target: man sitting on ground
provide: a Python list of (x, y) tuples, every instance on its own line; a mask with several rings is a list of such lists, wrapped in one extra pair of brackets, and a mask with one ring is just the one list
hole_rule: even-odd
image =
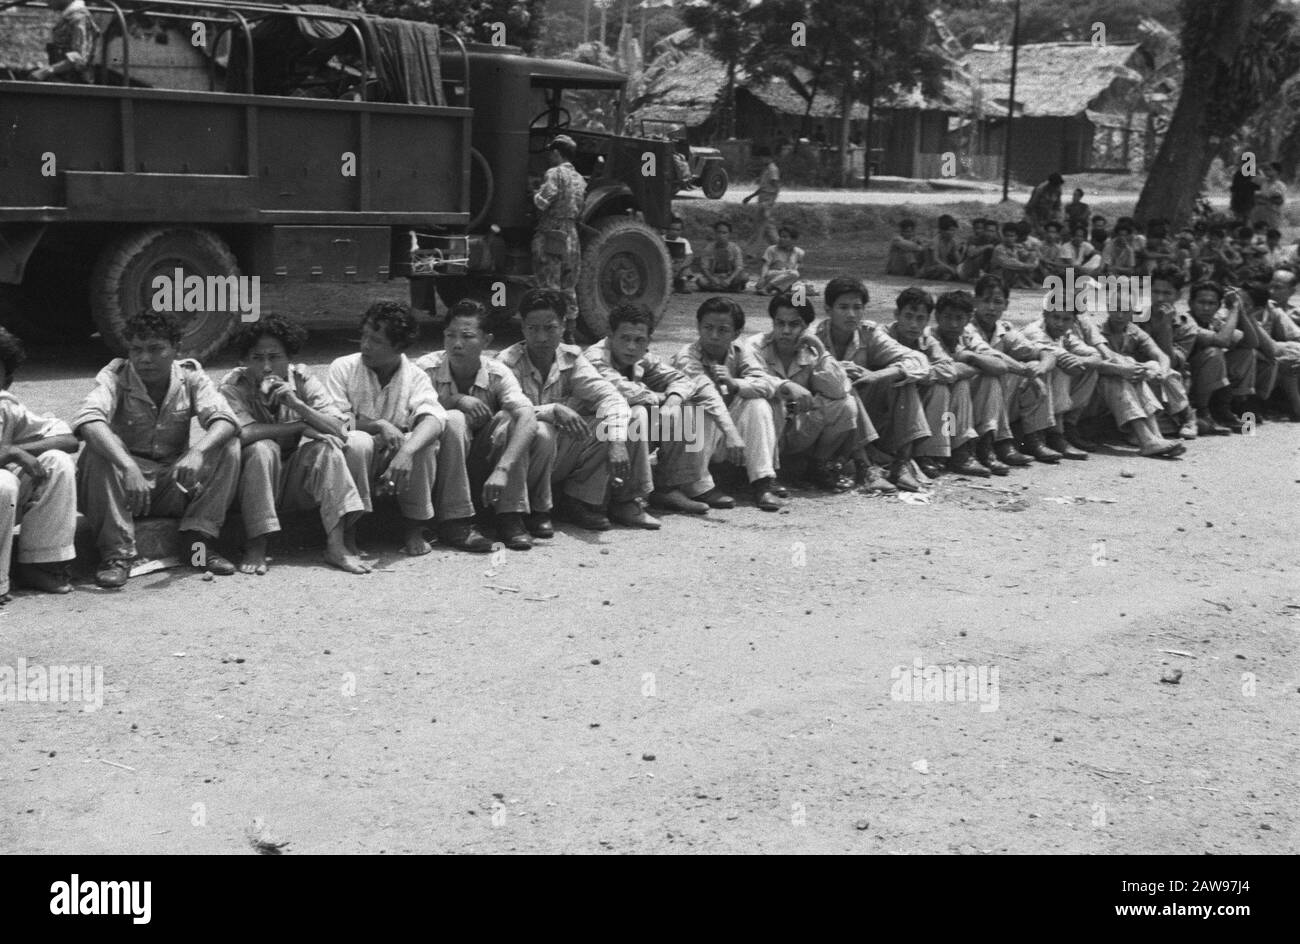
[[(76, 466), (73, 457), (79, 446), (68, 425), (60, 420), (35, 414), (11, 391), (15, 373), (25, 356), (21, 340), (0, 327), (0, 606), (9, 602), (10, 568), (12, 556), (17, 551), (16, 575), (21, 583), (46, 593), (63, 594), (72, 591), (66, 566), (75, 557), (74, 540), (76, 521)], [(21, 525), (21, 534), (13, 535), (15, 525)]]
[[(535, 408), (539, 425), (538, 436), (554, 439), (556, 456), (550, 487), (564, 490), (557, 513), (583, 530), (604, 531), (611, 529), (611, 519), (626, 526), (656, 530), (661, 524), (643, 510), (644, 495), (637, 492), (644, 484), (631, 481), (631, 462), (626, 436), (631, 418), (627, 402), (574, 345), (561, 344), (563, 298), (545, 289), (526, 292), (518, 305), (525, 339), (499, 353), (498, 360), (508, 367)], [(533, 510), (551, 511), (552, 503), (549, 491), (533, 500)], [(596, 434), (603, 429), (603, 439)]]
[(242, 364), (226, 375), (220, 389), (240, 425), (242, 453), (239, 498), (245, 543), (240, 572), (261, 575), (267, 572), (267, 538), (281, 530), (277, 510), (291, 511), (318, 507), (326, 534), (325, 561), (343, 571), (358, 574), (371, 572), (354, 548), (348, 548), (344, 536), (347, 524), (358, 518), (365, 508), (347, 466), (343, 451), (347, 435), (343, 417), (320, 381), (307, 372), (305, 365), (291, 364), (309, 334), (298, 321), (273, 314), (242, 327), (233, 344)]
[[(130, 319), (126, 324), (127, 357), (114, 359), (96, 376), (95, 385), (71, 423), (74, 433), (86, 443), (80, 470), (81, 505), (95, 535), (101, 558), (95, 581), (104, 588), (124, 588), (136, 555), (134, 517), (180, 517), (181, 551), (192, 567), (218, 575), (233, 575), (236, 566), (213, 548), (238, 487), (240, 464), (237, 419), (197, 361), (179, 358), (177, 348), (183, 333), (180, 323), (172, 314), (145, 312)], [(191, 421), (197, 418), (205, 431), (199, 442), (190, 444)]]
[(775, 399), (777, 383), (751, 349), (739, 340), (745, 323), (744, 310), (732, 300), (716, 296), (705, 300), (696, 310), (698, 339), (674, 355), (673, 366), (694, 380), (706, 417), (702, 432), (703, 447), (699, 455), (699, 478), (685, 489), (691, 494), (702, 495), (715, 488), (708, 463), (723, 459), (745, 467), (756, 506), (765, 511), (778, 511), (789, 492), (777, 483), (778, 437), (771, 400)]
[[(463, 455), (459, 452), (459, 430), (452, 426), (428, 378), (405, 354), (418, 337), (418, 326), (407, 307), (392, 301), (373, 303), (361, 320), (360, 352), (333, 360), (326, 377), (326, 389), (349, 428), (344, 456), (367, 513), (372, 511), (372, 494), (394, 494), (404, 520), (404, 553), (415, 557), (433, 550), (423, 534), (427, 523), (435, 517), (439, 542), (458, 549), (478, 553), (490, 552), (493, 546), (474, 526), (474, 509)], [(356, 548), (355, 519), (345, 524), (345, 538), (350, 548)]]
[(444, 350), (427, 354), (416, 360), (416, 366), (425, 371), (447, 415), (449, 430), (460, 439), (456, 449), (464, 458), (472, 495), (478, 496), (485, 511), (493, 516), (497, 537), (508, 549), (522, 551), (532, 548), (532, 537), (547, 539), (554, 534), (548, 511), (536, 511), (530, 503), (549, 490), (555, 455), (553, 438), (539, 437), (534, 406), (523, 393), (513, 373), (501, 362), (483, 356), (483, 350), (491, 344), (494, 336), (487, 331), (487, 309), (474, 299), (464, 299), (450, 308), (444, 334)]

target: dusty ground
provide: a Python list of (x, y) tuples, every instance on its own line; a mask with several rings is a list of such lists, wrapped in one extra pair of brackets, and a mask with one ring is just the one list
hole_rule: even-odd
[[(314, 549), (280, 552), (270, 575), (202, 581), (177, 570), (136, 579), (120, 594), (83, 586), (59, 601), (22, 595), (0, 615), (0, 663), (102, 665), (105, 704), (0, 703), (0, 849), (12, 852), (249, 852), (253, 836), (295, 853), (431, 851), (1289, 853), (1297, 850), (1300, 715), (1298, 558), (1300, 425), (1267, 424), (1255, 436), (1199, 442), (1178, 462), (1148, 461), (1122, 451), (993, 481), (1004, 493), (943, 479), (927, 506), (855, 495), (825, 498), (802, 492), (777, 516), (746, 506), (700, 519), (668, 518), (660, 534), (561, 532), (551, 544), (497, 561), (441, 550), (412, 561), (381, 542), (383, 572), (353, 579), (316, 566)], [(89, 346), (36, 352), (17, 388), (38, 407), (69, 414), (105, 355)], [(895, 701), (891, 670), (909, 671), (916, 661), (997, 670), (997, 704)], [(272, 303), (349, 319), (370, 296), (327, 293)], [(655, 345), (668, 353), (691, 336), (693, 300), (675, 299)], [(350, 349), (351, 327), (320, 332), (304, 359), (317, 368)], [(747, 297), (753, 326), (762, 326), (762, 299)], [(1065, 496), (1110, 498), (1114, 503), (1059, 504)], [(898, 281), (873, 283), (879, 300), (899, 289)]]

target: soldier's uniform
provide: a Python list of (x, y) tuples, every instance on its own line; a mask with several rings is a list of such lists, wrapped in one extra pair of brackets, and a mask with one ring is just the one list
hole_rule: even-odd
[[(538, 212), (538, 221), (532, 244), (533, 268), (538, 287), (560, 291), (567, 302), (566, 321), (571, 323), (577, 316), (576, 286), (581, 254), (577, 225), (586, 192), (586, 182), (568, 160), (549, 169), (533, 198)], [(558, 143), (576, 147), (571, 138), (561, 135), (550, 141), (548, 151)]]
[(46, 47), (49, 64), (49, 75), (63, 81), (85, 83), (91, 82), (95, 43), (100, 32), (83, 0), (73, 0), (62, 11), (51, 32), (51, 41)]

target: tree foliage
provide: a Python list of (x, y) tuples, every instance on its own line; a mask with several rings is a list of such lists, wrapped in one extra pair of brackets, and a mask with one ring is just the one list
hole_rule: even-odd
[[(493, 24), (504, 23), (506, 41), (530, 51), (538, 36), (544, 0), (362, 0), (363, 9), (371, 14), (435, 23), (457, 33), (464, 39), (484, 42), (492, 40)], [(346, 2), (335, 2), (334, 6), (348, 6)]]
[[(1181, 50), (1184, 61), (1184, 81), (1180, 98), (1135, 212), (1140, 219), (1165, 218), (1182, 221), (1190, 214), (1216, 150), (1244, 128), (1272, 100), (1278, 98), (1286, 83), (1300, 71), (1300, 28), (1293, 4), (1269, 0), (1182, 0)], [(1271, 155), (1257, 154), (1257, 164), (1269, 160)]]

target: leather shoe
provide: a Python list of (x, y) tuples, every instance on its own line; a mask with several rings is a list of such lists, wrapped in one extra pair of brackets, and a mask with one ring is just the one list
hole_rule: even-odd
[(916, 459), (917, 466), (926, 477), (932, 479), (936, 479), (941, 476), (944, 470), (942, 465), (936, 458), (925, 456)]
[(1031, 465), (1031, 458), (1018, 451), (1013, 440), (1007, 439), (995, 443), (993, 447), (994, 454), (999, 461), (1010, 467), (1025, 467)]
[(523, 517), (521, 513), (505, 513), (496, 515), (496, 532), (499, 540), (510, 550), (525, 551), (532, 549), (532, 541), (524, 524)]
[(1009, 466), (1000, 461), (995, 455), (992, 443), (986, 439), (982, 439), (976, 444), (975, 455), (976, 461), (994, 475), (1003, 476), (1009, 475), (1011, 470)]
[[(655, 490), (649, 497), (650, 502), (654, 507), (665, 510), (688, 514), (706, 514), (711, 506), (702, 500), (691, 499), (678, 489), (670, 490)], [(717, 492), (716, 488), (704, 494)]]
[(567, 498), (562, 506), (562, 515), (565, 520), (584, 530), (597, 531), (607, 531), (613, 528), (603, 509), (595, 508), (580, 500), (572, 498)]
[(890, 482), (882, 470), (873, 464), (868, 464), (864, 469), (860, 469), (861, 487), (866, 490), (886, 494), (893, 494), (897, 492), (897, 487)]
[(608, 515), (610, 521), (624, 526), (652, 530), (659, 530), (662, 522), (646, 513), (640, 502), (636, 501), (611, 502)]
[(1051, 464), (1056, 464), (1063, 458), (1062, 454), (1050, 447), (1045, 443), (1041, 432), (1025, 433), (1022, 445), (1023, 452), (1040, 463)]
[(1197, 428), (1200, 435), (1215, 435), (1226, 436), (1231, 435), (1232, 430), (1220, 424), (1209, 411), (1197, 412), (1196, 421)]
[(554, 537), (554, 529), (550, 512), (535, 512), (524, 516), (523, 520), (527, 530), (532, 537), (539, 539), (549, 539)]
[(1071, 445), (1078, 449), (1088, 453), (1095, 452), (1099, 448), (1098, 444), (1086, 438), (1082, 435), (1074, 424), (1067, 424), (1064, 436), (1065, 440)]
[(989, 478), (992, 473), (989, 469), (975, 461), (968, 447), (964, 446), (956, 450), (946, 463), (947, 470), (955, 474), (983, 478)]
[(920, 484), (912, 473), (909, 462), (903, 461), (896, 461), (891, 468), (891, 480), (901, 491), (917, 492), (921, 490)]
[(1048, 430), (1043, 437), (1047, 446), (1060, 454), (1063, 458), (1077, 461), (1088, 460), (1089, 454), (1085, 451), (1077, 448), (1068, 441), (1066, 437), (1056, 430)]
[(98, 586), (109, 589), (119, 589), (125, 586), (130, 576), (131, 560), (123, 558), (113, 558), (102, 562), (96, 573), (95, 579)]
[(437, 527), (438, 540), (440, 544), (473, 553), (487, 553), (492, 551), (494, 545), (475, 528), (471, 519), (461, 519), (440, 523)]
[(42, 564), (34, 563), (19, 563), (17, 567), (17, 575), (23, 584), (39, 591), (52, 594), (67, 594), (73, 589), (68, 577), (66, 564), (54, 563)]
[(763, 511), (777, 511), (782, 507), (782, 503), (772, 488), (772, 479), (767, 478), (758, 480), (751, 484), (755, 505)]
[(689, 500), (705, 504), (710, 508), (724, 510), (734, 509), (736, 505), (735, 499), (731, 496), (714, 487), (701, 494), (693, 496), (686, 496)]

